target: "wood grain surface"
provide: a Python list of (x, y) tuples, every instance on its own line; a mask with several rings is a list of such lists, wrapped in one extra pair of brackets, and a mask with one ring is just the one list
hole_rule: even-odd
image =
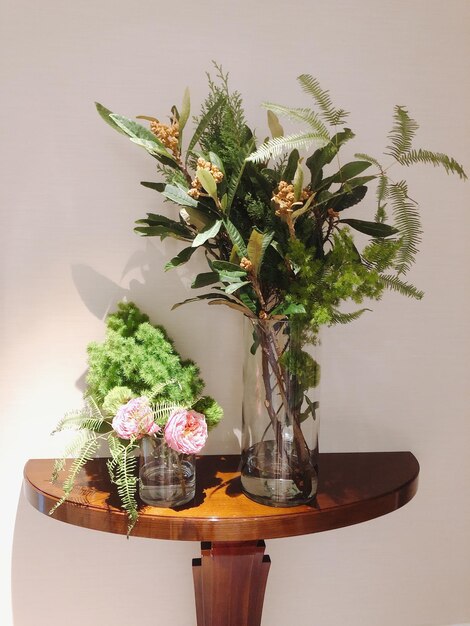
[[(406, 504), (416, 494), (419, 471), (419, 464), (411, 452), (363, 452), (357, 453), (325, 453), (320, 455), (319, 468), (319, 486), (316, 499), (308, 505), (289, 508), (280, 508), (265, 506), (252, 501), (242, 494), (238, 469), (239, 457), (235, 455), (210, 455), (197, 458), (196, 496), (193, 502), (178, 508), (158, 508), (140, 504), (140, 517), (131, 535), (150, 538), (197, 541), (251, 541), (292, 536), (323, 531), (355, 524), (387, 514)], [(127, 525), (125, 513), (121, 510), (116, 490), (110, 482), (105, 459), (98, 458), (88, 463), (77, 479), (76, 485), (68, 500), (56, 510), (52, 518), (90, 529), (122, 534), (126, 534)], [(46, 515), (61, 496), (61, 482), (66, 474), (62, 474), (54, 485), (50, 481), (53, 464), (52, 459), (34, 459), (28, 461), (24, 470), (24, 486), (26, 497), (35, 508)]]

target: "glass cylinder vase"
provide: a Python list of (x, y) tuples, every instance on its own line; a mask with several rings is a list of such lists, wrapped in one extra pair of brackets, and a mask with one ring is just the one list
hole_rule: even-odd
[(175, 507), (185, 504), (193, 499), (195, 495), (195, 484), (196, 472), (194, 455), (182, 454), (169, 447), (163, 438), (156, 435), (142, 437), (140, 444), (139, 485), (139, 496), (147, 504), (158, 507)]
[[(307, 352), (304, 346), (304, 329), (300, 324), (283, 320), (265, 320), (244, 318), (244, 355), (243, 385), (241, 479), (243, 492), (250, 498), (265, 505), (284, 507), (300, 505), (311, 501), (316, 495), (318, 479), (318, 455), (319, 405), (318, 396), (319, 366), (311, 351)], [(312, 348), (315, 355), (318, 350), (318, 342)]]

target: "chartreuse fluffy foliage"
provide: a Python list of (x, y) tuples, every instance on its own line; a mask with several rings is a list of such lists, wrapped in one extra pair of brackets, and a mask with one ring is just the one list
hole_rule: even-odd
[(148, 316), (140, 311), (135, 304), (121, 302), (116, 313), (108, 315), (105, 341), (101, 343), (93, 342), (88, 345), (88, 373), (84, 407), (80, 410), (67, 414), (59, 423), (54, 432), (69, 428), (78, 429), (79, 433), (66, 450), (62, 459), (56, 461), (53, 474), (54, 481), (65, 466), (67, 457), (75, 456), (63, 486), (64, 494), (51, 513), (68, 497), (80, 470), (97, 452), (100, 442), (107, 443), (111, 456), (108, 462), (109, 475), (117, 488), (123, 508), (127, 511), (130, 531), (138, 518), (136, 496), (138, 481), (136, 472), (137, 462), (136, 451), (139, 445), (138, 439), (121, 440), (117, 436), (110, 423), (120, 407), (136, 397), (147, 396), (152, 402), (155, 422), (164, 427), (171, 412), (178, 407), (191, 408), (205, 415), (208, 428), (213, 428), (223, 416), (223, 410), (213, 398), (201, 395), (205, 385), (199, 374), (199, 370), (195, 363), (189, 360), (182, 360), (163, 327), (150, 324)]
[[(386, 288), (420, 300), (423, 292), (404, 280), (416, 257), (422, 236), (418, 204), (411, 198), (401, 170), (416, 164), (429, 164), (466, 179), (464, 169), (454, 158), (414, 145), (418, 126), (403, 106), (395, 107), (387, 146), (384, 150), (385, 161), (357, 151), (353, 160), (341, 163), (341, 149), (356, 137), (347, 125), (348, 111), (334, 105), (332, 97), (314, 77), (304, 73), (297, 79), (308, 100), (306, 106), (295, 108), (271, 102), (263, 103), (268, 115), (267, 124), (271, 137), (259, 142), (246, 123), (240, 93), (230, 90), (227, 76), (218, 65), (215, 81), (209, 75), (209, 92), (195, 120), (195, 131), (187, 137), (189, 98), (186, 91), (180, 114), (174, 106), (172, 128), (152, 131), (97, 104), (99, 113), (109, 125), (146, 149), (164, 170), (164, 181), (142, 184), (163, 194), (168, 215), (149, 214), (138, 222), (136, 232), (144, 236), (173, 237), (185, 243), (181, 252), (164, 266), (168, 270), (188, 262), (197, 248), (204, 248), (209, 270), (196, 276), (191, 287), (211, 289), (185, 301), (207, 300), (211, 305), (223, 305), (258, 319), (288, 318), (302, 328), (303, 338), (313, 342), (320, 325), (351, 322), (368, 309), (363, 306), (348, 314), (340, 309), (346, 301), (362, 305), (365, 300), (379, 299)], [(364, 201), (371, 186), (375, 187), (374, 217), (369, 218)], [(166, 136), (178, 133), (179, 151), (174, 151)], [(287, 135), (280, 121), (284, 118), (298, 127)]]

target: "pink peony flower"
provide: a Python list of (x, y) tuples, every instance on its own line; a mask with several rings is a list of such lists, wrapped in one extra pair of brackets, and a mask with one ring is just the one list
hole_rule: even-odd
[(154, 415), (148, 399), (145, 395), (131, 400), (126, 404), (120, 407), (112, 422), (112, 427), (120, 438), (127, 439), (134, 437), (139, 439), (146, 435), (151, 435), (159, 431), (160, 427), (154, 422)]
[(188, 454), (198, 453), (203, 447), (207, 439), (207, 425), (205, 420), (205, 416), (193, 410), (178, 408), (171, 413), (164, 430), (164, 435), (167, 445), (171, 448), (181, 453)]

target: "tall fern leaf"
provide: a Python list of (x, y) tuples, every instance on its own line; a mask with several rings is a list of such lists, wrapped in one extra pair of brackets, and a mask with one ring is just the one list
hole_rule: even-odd
[(416, 121), (410, 117), (405, 107), (396, 105), (394, 109), (394, 124), (388, 136), (391, 141), (391, 145), (387, 147), (387, 153), (401, 163), (401, 157), (411, 150), (414, 136), (419, 127)]
[(334, 126), (344, 123), (348, 115), (348, 112), (342, 109), (338, 109), (334, 108), (328, 91), (322, 89), (319, 84), (318, 80), (310, 75), (304, 74), (297, 78), (298, 79), (304, 91), (313, 97), (321, 111), (322, 117), (330, 124)]
[(110, 436), (108, 439), (110, 446), (110, 451), (112, 455), (113, 463), (108, 465), (112, 479), (117, 488), (122, 507), (126, 510), (128, 519), (128, 536), (134, 526), (138, 518), (138, 514), (136, 497), (138, 481), (137, 474), (137, 464), (138, 458), (134, 453), (139, 444), (131, 439), (127, 445), (120, 442), (115, 436)]
[(74, 486), (77, 477), (80, 471), (87, 462), (93, 458), (99, 447), (98, 438), (94, 432), (90, 431), (86, 431), (88, 438), (82, 446), (77, 457), (73, 461), (63, 486), (63, 495), (59, 501), (55, 504), (49, 512), (51, 516), (55, 511), (69, 496)]
[(202, 118), (199, 123), (189, 143), (187, 151), (186, 162), (185, 164), (186, 166), (191, 155), (194, 148), (207, 127), (218, 110), (222, 105), (224, 101), (224, 97), (220, 97), (207, 112)]
[(410, 268), (413, 263), (418, 250), (422, 232), (420, 218), (417, 205), (409, 199), (406, 182), (401, 180), (401, 182), (390, 184), (388, 188), (388, 192), (392, 202), (395, 221), (395, 225), (400, 232), (400, 236), (402, 241), (402, 245), (397, 254), (396, 261), (396, 268), (399, 274), (405, 274)]
[(97, 432), (99, 432), (105, 421), (105, 417), (92, 397), (89, 396), (85, 398), (83, 409), (78, 410), (67, 413), (60, 421), (52, 433), (52, 434), (70, 428), (88, 429)]

